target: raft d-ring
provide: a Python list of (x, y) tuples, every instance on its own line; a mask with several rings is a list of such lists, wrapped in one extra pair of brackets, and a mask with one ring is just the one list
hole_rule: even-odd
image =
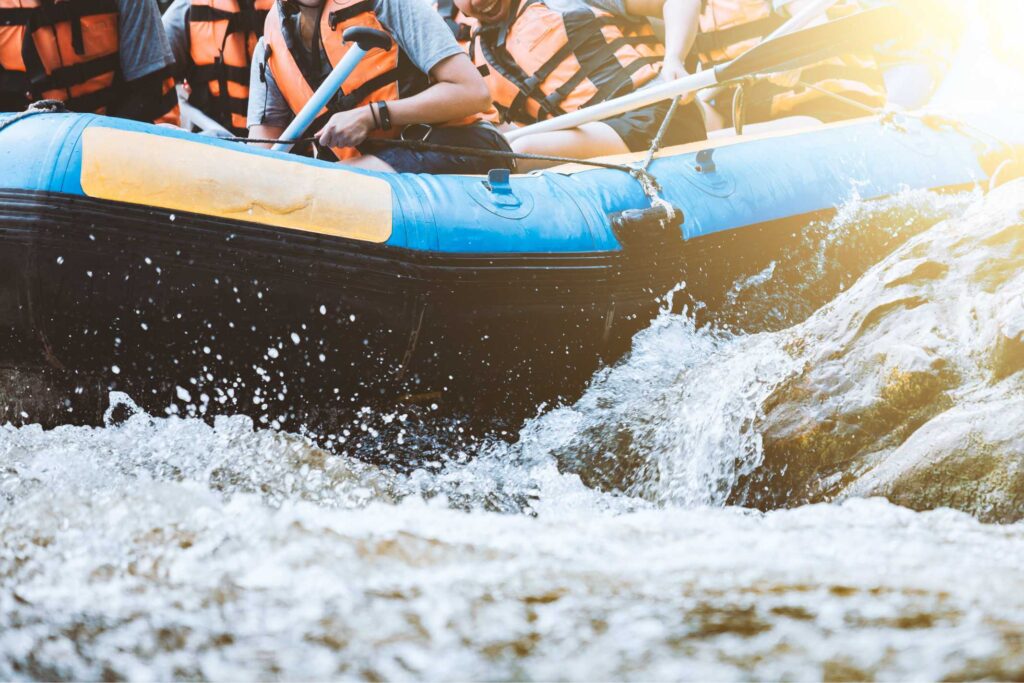
[(692, 164), (682, 166), (680, 175), (691, 184), (707, 194), (721, 199), (730, 196), (735, 190), (735, 181), (730, 173), (723, 167), (719, 166), (714, 157), (715, 148), (700, 150), (696, 155)]
[(521, 187), (513, 189), (511, 178), (511, 172), (507, 169), (493, 169), (489, 172), (486, 181), (469, 180), (466, 188), (468, 193), (477, 204), (490, 212), (503, 218), (520, 219), (530, 214), (534, 207), (534, 201), (532, 195)]
[(521, 200), (513, 193), (510, 181), (510, 171), (507, 169), (491, 169), (488, 174), (488, 178), (485, 184), (492, 194), (495, 204), (504, 208), (514, 209), (520, 207), (522, 204)]

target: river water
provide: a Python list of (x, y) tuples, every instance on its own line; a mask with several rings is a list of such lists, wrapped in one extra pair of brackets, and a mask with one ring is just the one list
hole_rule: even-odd
[[(512, 440), (437, 446), (420, 470), (399, 472), (324, 452), (302, 437), (254, 428), (247, 418), (157, 418), (133, 411), (130, 396), (111, 395), (121, 417), (102, 428), (2, 428), (0, 440), (0, 678), (378, 679), (1024, 679), (1024, 515), (1024, 184), (1010, 184), (991, 194), (948, 197), (908, 194), (879, 209), (854, 202), (802, 246), (823, 255), (817, 262), (801, 257), (803, 279), (780, 276), (795, 263), (780, 262), (736, 283), (718, 320), (698, 327), (692, 307), (674, 314), (670, 300), (623, 361), (598, 373), (578, 403), (543, 410)], [(865, 230), (906, 242), (875, 266), (837, 272), (826, 256), (847, 243), (859, 255)], [(825, 300), (817, 311), (789, 309), (786, 302), (813, 291)], [(388, 445), (399, 454), (430, 435)]]

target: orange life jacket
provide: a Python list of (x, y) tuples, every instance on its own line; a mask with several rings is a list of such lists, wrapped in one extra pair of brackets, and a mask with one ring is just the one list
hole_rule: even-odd
[(553, 10), (541, 0), (525, 0), (514, 12), (512, 21), (501, 25), (483, 27), (476, 33), (471, 46), (471, 55), (479, 68), (484, 69), (493, 100), (504, 120), (525, 124), (566, 113), (631, 92), (654, 79), (660, 72), (664, 49), (647, 21), (630, 21), (587, 6), (567, 11)]
[(468, 52), (473, 35), (480, 27), (479, 21), (463, 14), (455, 5), (453, 0), (436, 0), (435, 7), (448, 26), (459, 45)]
[[(700, 31), (692, 51), (703, 68), (707, 69), (735, 58), (755, 45), (786, 22), (786, 17), (774, 12), (771, 0), (703, 0), (699, 24)], [(884, 79), (871, 55), (848, 55), (803, 68), (799, 73), (799, 79), (822, 89), (874, 107), (883, 106), (886, 99)], [(815, 109), (828, 105), (830, 98), (816, 90), (800, 86), (778, 85), (768, 81), (761, 81), (748, 92), (748, 101), (761, 103), (756, 109), (763, 113), (757, 118), (775, 118), (798, 114), (815, 115)], [(827, 13), (832, 18), (855, 11), (855, 7), (842, 2)]]
[[(474, 34), (481, 28), (479, 21), (465, 15), (457, 8), (452, 0), (437, 0), (435, 7), (448, 26), (460, 47), (468, 54), (472, 54), (471, 46)], [(492, 103), (489, 109), (479, 115), (481, 119), (496, 124), (500, 122), (501, 118), (497, 110)], [(490, 68), (484, 64), (477, 64), (482, 76), (487, 77)]]
[(274, 0), (191, 0), (188, 22), (191, 63), (187, 77), (192, 93), (190, 97), (219, 122), (240, 135), (246, 132), (251, 59), (258, 40), (262, 35), (267, 14), (274, 4)]
[[(378, 101), (393, 100), (415, 93), (400, 93), (399, 83), (416, 83), (417, 92), (428, 86), (427, 75), (420, 73), (401, 52), (396, 40), (388, 51), (374, 50), (366, 54), (355, 70), (347, 79), (342, 89), (321, 114), (350, 110)], [(267, 47), (267, 63), (281, 92), (293, 112), (298, 113), (310, 98), (319, 82), (311, 83), (304, 74), (295, 57), (295, 51), (290, 46), (291, 37), (284, 31), (281, 14), (282, 7), (279, 1), (271, 10), (267, 18), (264, 35)], [(319, 26), (320, 41), (331, 67), (336, 66), (346, 54), (350, 46), (342, 41), (343, 32), (350, 27), (368, 27), (387, 32), (375, 14), (373, 0), (327, 0), (324, 5)], [(332, 148), (335, 155), (342, 160), (360, 156), (355, 148)], [(376, 130), (369, 133), (372, 138), (397, 138), (402, 132), (396, 127), (388, 131)], [(446, 125), (467, 125), (481, 120), (478, 114)]]
[[(118, 96), (122, 84), (120, 62), (119, 16), (116, 0), (0, 0), (0, 90), (27, 104), (36, 99), (58, 99), (73, 111), (105, 114)], [(175, 97), (173, 77), (163, 83), (163, 96), (168, 102)], [(176, 98), (172, 109), (156, 122), (178, 122)]]

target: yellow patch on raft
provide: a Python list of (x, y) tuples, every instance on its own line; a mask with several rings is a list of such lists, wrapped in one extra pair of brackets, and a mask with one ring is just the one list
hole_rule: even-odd
[(238, 151), (181, 139), (101, 127), (90, 127), (84, 131), (81, 183), (86, 196), (195, 213), (377, 243), (385, 242), (392, 233), (392, 190), (384, 179), (336, 168), (329, 168)]

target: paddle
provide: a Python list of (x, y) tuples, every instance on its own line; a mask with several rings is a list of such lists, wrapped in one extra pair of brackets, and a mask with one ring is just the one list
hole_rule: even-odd
[(886, 40), (900, 33), (904, 15), (894, 7), (886, 6), (861, 12), (847, 17), (766, 40), (733, 60), (714, 68), (604, 102), (509, 132), (505, 137), (511, 141), (530, 134), (568, 129), (613, 116), (744, 76), (790, 70), (814, 64), (830, 57), (842, 55)]
[[(355, 69), (369, 50), (377, 48), (385, 50), (390, 49), (392, 42), (391, 37), (381, 31), (365, 27), (353, 27), (346, 30), (342, 37), (343, 41), (355, 43), (335, 67), (282, 134), (281, 140), (294, 140), (300, 138)], [(275, 151), (290, 151), (293, 145), (286, 143), (277, 143), (271, 148)]]
[(179, 106), (183, 121), (187, 121), (190, 126), (194, 125), (204, 133), (211, 133), (218, 136), (233, 136), (234, 134), (204, 112), (187, 101), (187, 100), (179, 98)]
[(813, 20), (819, 17), (827, 10), (835, 4), (839, 0), (817, 0), (816, 2), (812, 2), (805, 6), (781, 26), (769, 35), (760, 41), (761, 43), (801, 29), (805, 27)]

